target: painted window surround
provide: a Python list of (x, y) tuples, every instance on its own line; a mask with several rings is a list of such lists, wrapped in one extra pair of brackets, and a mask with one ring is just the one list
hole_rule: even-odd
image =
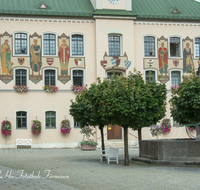
[(26, 86), (29, 87), (29, 68), (25, 67), (14, 67), (13, 70), (13, 86), (17, 85), (16, 84), (16, 72), (15, 71), (19, 69), (23, 69), (26, 70), (27, 75), (26, 78), (27, 82)]
[(146, 83), (146, 71), (154, 71), (155, 73), (155, 82), (158, 82), (158, 73), (157, 69), (151, 69), (147, 68), (149, 69), (144, 69), (144, 73), (143, 78)]
[[(152, 34), (147, 34), (143, 35), (143, 58), (153, 59), (158, 58), (157, 42), (157, 36)], [(148, 37), (154, 37), (155, 39), (155, 56), (145, 56), (144, 47), (144, 38), (146, 37), (150, 36)]]
[(72, 50), (71, 49), (73, 48), (70, 48), (70, 57), (86, 57), (86, 38), (84, 33), (76, 32), (72, 32), (74, 33), (70, 33), (70, 47), (72, 44), (72, 36), (75, 35), (82, 35), (83, 37), (83, 55), (72, 55)]
[[(29, 114), (28, 110), (20, 109), (19, 110), (15, 110), (14, 113), (14, 119), (15, 117), (14, 122), (14, 130), (21, 130), (19, 131), (24, 130), (28, 130), (29, 128)], [(27, 121), (27, 128), (21, 128), (23, 129), (17, 128), (15, 127), (17, 126), (16, 119), (16, 113), (18, 112), (26, 112), (27, 114), (27, 119), (26, 117)]]
[(181, 73), (181, 83), (183, 81), (183, 77), (182, 79), (183, 74), (183, 70), (179, 69), (171, 69), (170, 72), (170, 89), (172, 85), (171, 82), (171, 72), (174, 71), (180, 71)]
[(58, 71), (57, 72), (58, 68), (48, 67), (46, 67), (42, 69), (42, 74), (43, 72), (42, 77), (42, 82), (43, 80), (42, 84), (43, 82), (43, 88), (45, 85), (45, 70), (54, 70), (55, 72), (55, 86), (59, 85), (58, 84), (58, 73), (57, 75)]
[[(177, 35), (170, 35), (172, 36), (168, 36), (168, 58), (171, 59), (177, 58), (182, 59), (183, 59), (183, 51), (182, 46), (183, 48), (182, 41), (182, 37)], [(172, 37), (176, 37), (180, 38), (180, 56), (170, 56), (170, 38)]]
[[(43, 119), (44, 123), (43, 128), (45, 130), (56, 130), (60, 129), (60, 127), (59, 129), (60, 125), (58, 125), (58, 111), (53, 109), (47, 109), (49, 110), (44, 110), (44, 121)], [(50, 112), (48, 111), (52, 111), (56, 113), (56, 128), (49, 128), (51, 129), (46, 128), (46, 112)]]
[(71, 71), (71, 85), (73, 85), (73, 71), (76, 70), (82, 70), (83, 72), (83, 86), (85, 86), (85, 80), (86, 74), (85, 73), (85, 69), (81, 68), (72, 68)]
[[(42, 35), (42, 42), (41, 40), (42, 46), (42, 57), (58, 57), (58, 44), (57, 46), (58, 42), (58, 37), (57, 33), (50, 31), (46, 31), (48, 32), (43, 32)], [(47, 34), (53, 34), (56, 36), (55, 41), (56, 39), (55, 43), (56, 53), (55, 55), (44, 55), (44, 48), (43, 50), (44, 46), (44, 35)]]
[[(121, 57), (123, 53), (122, 49), (123, 49), (122, 43), (123, 43), (122, 39), (123, 33), (123, 31), (119, 30), (109, 30), (107, 31), (108, 37), (111, 36), (119, 36), (120, 38), (120, 55)], [(107, 48), (108, 52), (107, 50), (109, 56), (109, 38), (108, 40)]]
[(200, 36), (194, 36), (193, 41), (193, 49), (194, 55), (194, 59), (199, 59), (200, 57), (197, 57), (195, 53), (195, 40), (196, 38), (200, 38)]
[[(13, 37), (12, 42), (13, 40), (13, 46), (12, 50), (13, 52), (13, 56), (22, 57), (22, 56), (25, 57), (29, 57), (30, 56), (29, 47), (30, 46), (29, 41), (29, 33), (25, 31), (16, 31), (14, 32), (13, 33)], [(27, 34), (27, 54), (15, 54), (15, 34), (17, 33), (23, 33)]]

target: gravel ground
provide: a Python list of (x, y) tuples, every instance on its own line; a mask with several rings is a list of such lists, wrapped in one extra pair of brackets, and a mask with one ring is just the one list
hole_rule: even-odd
[[(34, 190), (45, 189), (61, 190), (65, 189), (74, 190), (123, 190), (137, 189), (142, 190), (200, 190), (200, 167), (180, 167), (150, 165), (146, 164), (141, 164), (130, 161), (130, 166), (123, 166), (123, 149), (120, 149), (119, 154), (119, 164), (113, 163), (108, 165), (107, 162), (100, 162), (100, 150), (92, 151), (82, 151), (79, 149), (0, 149), (0, 189), (12, 190), (19, 189), (25, 189)], [(129, 157), (138, 156), (138, 148), (129, 148)]]

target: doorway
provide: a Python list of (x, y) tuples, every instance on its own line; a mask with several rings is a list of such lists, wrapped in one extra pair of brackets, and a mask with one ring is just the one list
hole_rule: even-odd
[(118, 125), (110, 125), (110, 123), (107, 127), (107, 138), (108, 140), (115, 139), (122, 139), (122, 127)]

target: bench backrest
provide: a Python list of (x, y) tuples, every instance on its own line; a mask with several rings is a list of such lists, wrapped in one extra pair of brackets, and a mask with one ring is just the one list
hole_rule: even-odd
[(119, 151), (119, 148), (110, 148), (108, 151), (108, 155), (117, 156)]

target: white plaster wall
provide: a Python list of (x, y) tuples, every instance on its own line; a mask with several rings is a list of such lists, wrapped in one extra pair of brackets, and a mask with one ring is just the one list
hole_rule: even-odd
[(110, 1), (106, 0), (102, 0), (102, 8), (105, 9), (119, 9), (126, 10), (126, 1), (128, 0), (119, 0), (119, 2), (118, 3), (114, 5), (108, 2)]

